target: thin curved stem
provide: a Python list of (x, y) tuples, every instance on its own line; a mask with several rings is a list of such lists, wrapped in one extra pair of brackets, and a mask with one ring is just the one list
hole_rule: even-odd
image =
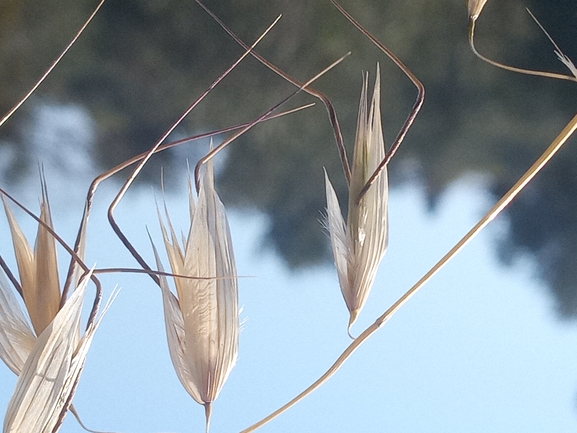
[[(281, 77), (295, 86), (300, 88), (307, 93), (320, 99), (324, 104), (328, 114), (330, 122), (332, 126), (336, 143), (347, 183), (350, 183), (351, 172), (347, 157), (342, 135), (336, 112), (331, 102), (324, 94), (317, 90), (307, 86), (303, 88), (303, 83), (295, 79), (267, 60), (255, 51), (251, 51), (251, 55), (260, 62)], [(211, 11), (199, 0), (195, 0), (197, 4), (203, 8), (237, 43), (247, 50), (248, 46), (234, 33)]]
[(48, 76), (78, 39), (97, 13), (103, 4), (105, 0), (101, 0), (89, 17), (57, 58), (53, 62), (50, 66), (32, 87), (20, 101), (11, 109), (10, 109), (6, 115), (0, 119), (0, 127), (23, 105)]
[[(86, 228), (95, 193), (100, 183), (126, 168), (144, 159), (148, 153), (147, 151), (127, 160), (97, 176), (91, 183), (88, 189), (85, 201), (85, 205), (81, 222), (75, 242), (74, 248), (75, 252), (79, 250), (83, 232)], [(157, 149), (155, 153), (163, 151), (182, 144), (236, 130), (247, 126), (249, 122), (188, 137), (168, 143), (163, 144)], [(314, 105), (314, 103), (310, 103), (299, 107), (266, 117), (261, 122), (278, 118), (282, 116), (296, 112)], [(73, 275), (73, 263), (71, 262), (65, 285), (65, 290), (68, 287)], [(148, 274), (155, 274), (156, 271), (148, 270)]]
[[(165, 140), (193, 109), (250, 53), (250, 52), (267, 34), (281, 17), (280, 15), (254, 43), (250, 48), (246, 51), (219, 77), (192, 103), (168, 129), (140, 161), (137, 166), (128, 178), (110, 205), (108, 211), (108, 219), (111, 226), (115, 233), (124, 245), (137, 261), (144, 269), (151, 270), (150, 266), (146, 262), (131, 244), (114, 219), (114, 211), (117, 206), (124, 195), (144, 166)], [(159, 285), (159, 280), (155, 275), (150, 274), (154, 281)]]
[(400, 147), (408, 131), (412, 125), (424, 102), (425, 94), (425, 89), (422, 83), (398, 57), (371, 34), (359, 23), (341, 6), (335, 0), (331, 0), (334, 6), (364, 35), (370, 40), (395, 63), (411, 81), (417, 89), (417, 94), (415, 102), (410, 112), (393, 143), (384, 158), (367, 181), (357, 197), (358, 204), (362, 198), (394, 156)]
[(515, 184), (457, 244), (453, 247), (416, 283), (356, 338), (342, 353), (324, 374), (306, 389), (290, 401), (266, 417), (246, 429), (242, 430), (241, 433), (247, 433), (255, 431), (290, 408), (310, 394), (331, 378), (342, 366), (347, 360), (365, 341), (388, 321), (399, 309), (403, 305), (427, 282), (443, 267), (467, 244), (496, 217), (502, 212), (505, 208), (524, 188), (557, 152), (577, 129), (577, 115), (575, 115), (561, 132), (537, 160)]
[(213, 276), (205, 277), (176, 274), (168, 272), (161, 271), (149, 270), (137, 268), (130, 268), (114, 267), (112, 268), (98, 268), (93, 270), (93, 274), (121, 273), (148, 274), (154, 274), (160, 276), (170, 277), (182, 279), (201, 280), (212, 281), (216, 280), (229, 279), (233, 279), (242, 278), (241, 276), (227, 277), (221, 277)]
[(21, 284), (9, 268), (7, 264), (1, 255), (0, 256), (0, 268), (2, 268), (8, 278), (15, 288), (17, 292), (21, 297), (24, 300), (24, 296)]
[(509, 66), (490, 59), (484, 56), (478, 52), (474, 44), (474, 35), (476, 19), (472, 18), (469, 21), (469, 29), (468, 34), (470, 46), (475, 55), (482, 60), (492, 65), (505, 70), (519, 73), (527, 75), (538, 76), (548, 78), (558, 79), (577, 82), (577, 77), (562, 74), (540, 71), (531, 70)]
[(200, 167), (212, 158), (227, 145), (246, 132), (260, 121), (270, 115), (275, 110), (290, 99), (303, 90), (309, 85), (345, 59), (345, 58), (351, 54), (350, 51), (343, 56), (324, 69), (299, 87), (299, 88), (260, 116), (252, 122), (240, 130), (224, 141), (218, 146), (211, 150), (209, 153), (199, 160), (195, 167), (194, 173), (195, 179), (195, 184), (197, 192), (200, 190)]

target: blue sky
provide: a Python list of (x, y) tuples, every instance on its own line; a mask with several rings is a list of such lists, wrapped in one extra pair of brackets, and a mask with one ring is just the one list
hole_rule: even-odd
[[(260, 430), (264, 432), (304, 431), (309, 432), (574, 432), (577, 427), (577, 325), (556, 320), (546, 290), (531, 278), (531, 263), (522, 262), (512, 269), (500, 268), (494, 256), (494, 242), (506, 222), (498, 219), (432, 280), (350, 359), (338, 374), (311, 396)], [(336, 273), (332, 266), (290, 274), (275, 256), (259, 247), (266, 222), (260, 215), (231, 213), (230, 218), (239, 274), (247, 277), (240, 279), (240, 301), (244, 323), (241, 335), (239, 361), (213, 408), (212, 433), (240, 431), (289, 400), (323, 373), (350, 341), (346, 333), (347, 312), (338, 287)], [(97, 332), (74, 403), (89, 426), (96, 429), (123, 432), (203, 432), (203, 410), (182, 389), (173, 370), (167, 351), (159, 289), (143, 275), (114, 274), (101, 277), (108, 295), (118, 283), (122, 290)], [(490, 204), (483, 192), (482, 179), (468, 178), (448, 190), (435, 214), (426, 213), (422, 194), (416, 186), (393, 190), (390, 203), (390, 245), (368, 302), (352, 332), (359, 333), (404, 292), (472, 226)], [(87, 263), (100, 266), (135, 266), (105, 223), (105, 210), (115, 187), (106, 187), (98, 194), (89, 232)], [(160, 243), (153, 191), (143, 188), (134, 190), (119, 207), (118, 220), (138, 249), (151, 259), (146, 226)], [(72, 197), (59, 197), (58, 181), (50, 190), (52, 203), (60, 204), (54, 213), (55, 227), (69, 241), (73, 236), (81, 194), (76, 207), (62, 204)], [(187, 207), (184, 188), (180, 194), (166, 197), (174, 226), (186, 230)], [(14, 375), (2, 365), (0, 369), (0, 406), (4, 411), (16, 380)], [(61, 431), (65, 433), (81, 431), (70, 415)], [(11, 258), (10, 245), (2, 244), (0, 253)], [(0, 233), (7, 233), (6, 221), (0, 219)], [(34, 226), (21, 219), (32, 236)]]

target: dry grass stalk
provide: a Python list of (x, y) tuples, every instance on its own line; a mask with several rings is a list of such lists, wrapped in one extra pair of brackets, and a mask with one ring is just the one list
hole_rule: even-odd
[(370, 109), (368, 101), (368, 74), (364, 79), (361, 96), (349, 189), (348, 214), (346, 224), (343, 218), (336, 194), (326, 172), (327, 218), (326, 226), (329, 230), (335, 263), (342, 294), (350, 314), (348, 326), (348, 331), (357, 318), (367, 299), (377, 273), (378, 267), (385, 253), (388, 241), (388, 177), (386, 167), (368, 191), (357, 202), (360, 192), (385, 156), (385, 147), (381, 122), (380, 101), (380, 72), (377, 64), (377, 74)]
[(371, 187), (392, 159), (400, 147), (420, 110), (424, 102), (425, 92), (424, 86), (420, 81), (402, 61), (389, 49), (369, 32), (357, 21), (339, 4), (334, 0), (330, 1), (351, 24), (352, 24), (390, 59), (409, 79), (416, 88), (417, 92), (416, 98), (412, 108), (398, 133), (396, 138), (375, 170), (370, 176), (358, 195), (357, 204)]
[[(114, 217), (114, 210), (148, 159), (163, 148), (161, 144), (170, 133), (196, 106), (241, 60), (247, 56), (272, 27), (274, 22), (241, 57), (235, 62), (198, 98), (187, 109), (145, 155), (134, 158), (129, 163), (140, 162), (128, 178), (109, 207), (108, 218), (115, 233), (139, 263), (161, 287), (163, 297), (165, 320), (171, 358), (179, 379), (194, 400), (205, 407), (206, 431), (209, 427), (212, 405), (236, 361), (238, 346), (238, 307), (236, 273), (228, 224), (223, 206), (214, 189), (214, 176), (211, 162), (214, 155), (258, 123), (273, 117), (274, 111), (348, 56), (349, 52), (301, 85), (292, 93), (254, 120), (242, 126), (238, 131), (218, 145), (199, 161), (195, 168), (195, 184), (199, 197), (196, 206), (190, 193), (191, 223), (189, 235), (179, 244), (167, 214), (167, 228), (161, 223), (165, 244), (175, 279), (176, 297), (169, 289), (156, 249), (154, 251), (160, 272), (153, 272), (121, 231)], [(98, 177), (90, 188), (87, 203), (88, 210), (95, 186), (100, 181)], [(204, 164), (206, 168), (203, 181), (200, 181), (200, 168)]]
[[(190, 227), (187, 236), (183, 237), (181, 245), (166, 212), (167, 223), (165, 227), (160, 216), (163, 238), (173, 274), (202, 278), (203, 279), (175, 278), (176, 296), (171, 292), (165, 275), (160, 277), (167, 335), (170, 355), (179, 380), (194, 400), (205, 407), (207, 432), (209, 428), (212, 403), (217, 397), (236, 362), (238, 350), (239, 320), (237, 277), (231, 236), (224, 206), (215, 191), (213, 167), (211, 160), (206, 166), (196, 205), (192, 193), (192, 186), (189, 182)], [(160, 259), (155, 248), (154, 252), (159, 270), (163, 270)]]

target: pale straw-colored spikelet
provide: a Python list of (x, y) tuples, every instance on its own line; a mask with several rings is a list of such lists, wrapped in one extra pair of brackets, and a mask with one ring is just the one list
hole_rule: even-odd
[[(201, 279), (175, 278), (176, 295), (170, 291), (166, 277), (160, 276), (166, 328), (170, 355), (179, 380), (194, 400), (205, 407), (207, 432), (209, 426), (212, 403), (217, 397), (237, 359), (239, 330), (237, 277), (230, 233), (224, 207), (214, 188), (214, 177), (212, 162), (208, 162), (201, 184), (197, 205), (190, 193), (190, 207), (191, 223), (188, 236), (184, 237), (180, 245), (167, 213), (167, 227), (161, 222), (161, 228), (171, 268), (173, 274), (205, 278)], [(163, 269), (155, 248), (155, 254), (159, 270)]]
[(88, 280), (91, 274), (87, 274), (71, 296), (38, 338), (21, 371), (12, 397), (9, 403), (4, 421), (3, 433), (27, 433), (31, 432), (50, 433), (57, 431), (69, 406), (83, 368), (88, 350), (95, 332), (103, 315), (89, 325), (83, 336), (79, 335), (82, 308)]
[(12, 372), (19, 376), (26, 361), (34, 346), (36, 339), (27, 319), (19, 305), (4, 275), (2, 270), (0, 270), (0, 357)]
[[(102, 316), (92, 321), (82, 336), (80, 321), (85, 291), (91, 272), (79, 281), (75, 278), (73, 284), (75, 291), (61, 309), (55, 238), (45, 226), (39, 224), (34, 250), (30, 247), (6, 201), (2, 196), (12, 238), (20, 279), (19, 283), (28, 317), (21, 308), (4, 275), (4, 271), (0, 269), (0, 359), (19, 377), (4, 419), (3, 433), (56, 432), (59, 427), (71, 402), (91, 341)], [(44, 181), (40, 206), (40, 220), (52, 229), (52, 223)], [(80, 236), (83, 244), (84, 231)]]
[(469, 19), (473, 21), (477, 20), (487, 0), (468, 0), (468, 9)]
[[(30, 247), (15, 218), (3, 197), (5, 210), (10, 228), (17, 265), (25, 304), (36, 335), (39, 335), (55, 316), (58, 311), (60, 302), (60, 294), (55, 239), (43, 225), (39, 223), (34, 250)], [(46, 190), (43, 183), (43, 191), (40, 204), (40, 219), (52, 229), (52, 223)]]
[(385, 156), (385, 150), (380, 111), (380, 72), (377, 64), (377, 74), (370, 108), (368, 104), (368, 76), (364, 79), (359, 110), (349, 193), (347, 222), (343, 219), (336, 194), (326, 172), (327, 222), (341, 290), (350, 314), (348, 328), (352, 326), (365, 303), (374, 281), (379, 264), (383, 257), (388, 243), (388, 177), (386, 167), (359, 202), (359, 194), (369, 178)]

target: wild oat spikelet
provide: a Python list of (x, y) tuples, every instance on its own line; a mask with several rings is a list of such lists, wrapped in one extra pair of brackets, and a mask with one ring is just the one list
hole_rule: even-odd
[[(34, 250), (31, 249), (15, 218), (7, 204), (5, 199), (2, 195), (6, 214), (11, 232), (13, 244), (20, 280), (24, 302), (36, 335), (39, 336), (46, 326), (52, 321), (59, 309), (60, 301), (60, 293), (55, 239), (45, 226), (39, 223)], [(45, 184), (42, 183), (42, 195), (40, 203), (40, 218), (48, 227), (52, 228), (52, 222)]]
[(91, 274), (89, 273), (80, 283), (72, 295), (36, 340), (32, 350), (21, 368), (15, 390), (9, 403), (4, 421), (3, 433), (54, 433), (58, 430), (70, 405), (80, 377), (92, 339), (102, 317), (89, 325), (84, 334), (80, 335), (80, 324), (83, 302), (87, 284)]
[(326, 172), (327, 222), (341, 290), (350, 314), (348, 329), (352, 326), (365, 303), (375, 278), (379, 264), (385, 253), (388, 242), (388, 176), (386, 167), (359, 202), (358, 196), (369, 178), (385, 156), (385, 148), (380, 116), (380, 72), (377, 64), (377, 73), (372, 101), (369, 110), (368, 103), (368, 75), (364, 78), (359, 110), (349, 193), (347, 223), (343, 219), (336, 194)]
[[(160, 277), (166, 328), (170, 355), (179, 380), (194, 400), (205, 407), (207, 432), (209, 427), (212, 402), (216, 399), (237, 359), (239, 331), (237, 276), (230, 232), (224, 207), (214, 188), (214, 177), (212, 161), (208, 161), (201, 184), (197, 205), (192, 197), (192, 187), (189, 182), (189, 197), (191, 224), (188, 235), (180, 245), (167, 213), (167, 229), (161, 221), (161, 227), (172, 273), (205, 279), (193, 279), (175, 278), (176, 296), (170, 291), (165, 276)], [(158, 268), (162, 271), (162, 264), (154, 248)]]
[[(89, 323), (83, 336), (80, 332), (80, 322), (84, 296), (91, 272), (74, 285), (74, 292), (61, 308), (55, 238), (44, 225), (39, 224), (35, 247), (31, 249), (6, 201), (2, 196), (12, 238), (20, 279), (19, 285), (29, 319), (25, 315), (0, 269), (0, 358), (19, 377), (4, 419), (3, 433), (53, 433), (57, 431), (70, 405), (93, 337), (102, 316)], [(52, 229), (50, 212), (45, 185), (43, 181), (40, 220)]]

